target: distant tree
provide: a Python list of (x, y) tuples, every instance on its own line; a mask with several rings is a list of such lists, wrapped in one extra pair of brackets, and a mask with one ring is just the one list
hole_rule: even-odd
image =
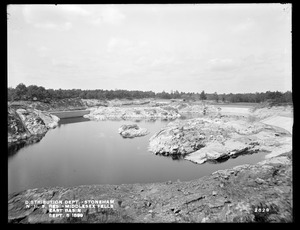
[(268, 101), (274, 105), (277, 105), (283, 103), (293, 103), (292, 92), (288, 91), (284, 93), (276, 91), (269, 91), (258, 93), (243, 93), (231, 94), (233, 93), (225, 94), (225, 93), (218, 95), (217, 92), (210, 94), (206, 94), (204, 90), (200, 93), (188, 92), (180, 92), (172, 90), (170, 93), (165, 92), (155, 93), (151, 91), (140, 91), (136, 90), (132, 91), (116, 89), (114, 90), (105, 90), (101, 89), (93, 90), (84, 90), (78, 89), (66, 90), (60, 89), (56, 90), (50, 89), (46, 89), (41, 86), (31, 85), (27, 87), (22, 82), (15, 87), (17, 88), (8, 87), (8, 101), (19, 100), (25, 100), (37, 98), (38, 101), (49, 102), (52, 100), (71, 98), (96, 99), (105, 99), (109, 100), (114, 99), (131, 99), (154, 98), (160, 98), (164, 99), (179, 98), (186, 100), (194, 100), (198, 99), (205, 100), (214, 100), (218, 102), (220, 100), (234, 103), (239, 102), (254, 102), (258, 103)]
[(206, 100), (207, 98), (204, 90), (203, 90), (200, 95), (200, 100)]
[(162, 93), (157, 93), (157, 97), (159, 98), (166, 99), (171, 99), (171, 95), (168, 93), (164, 91), (160, 92)]
[(21, 100), (26, 99), (27, 87), (26, 88), (25, 84), (21, 83), (17, 85), (15, 91), (15, 99), (17, 100)]
[(35, 98), (40, 99), (40, 94), (42, 93), (42, 89), (39, 88), (39, 87), (35, 85), (31, 85), (27, 87), (27, 95), (28, 99), (33, 100)]
[(224, 103), (226, 99), (225, 98), (225, 92), (222, 96), (222, 102)]
[(47, 91), (49, 99), (57, 99), (56, 91), (52, 89), (48, 89)]
[(47, 96), (47, 92), (45, 88), (41, 86), (39, 86), (38, 89), (37, 96), (38, 100), (44, 100)]
[(288, 91), (284, 93), (282, 97), (283, 97), (283, 101), (286, 102), (292, 103), (293, 102), (292, 93), (291, 91)]
[(15, 89), (13, 87), (9, 87), (7, 91), (8, 102), (9, 101), (14, 101), (15, 99)]
[(54, 90), (56, 91), (56, 95), (57, 99), (64, 99), (64, 94), (62, 89), (60, 87), (58, 90)]
[(94, 95), (92, 91), (88, 91), (88, 93), (86, 95), (87, 99), (93, 99), (94, 97)]
[(80, 98), (85, 99), (85, 91), (81, 91), (79, 95)]
[(213, 95), (214, 100), (218, 103), (219, 99), (219, 97), (216, 91)]
[(176, 91), (175, 89), (174, 94), (175, 95), (173, 95), (175, 99), (181, 98), (180, 97), (180, 95), (177, 89)]

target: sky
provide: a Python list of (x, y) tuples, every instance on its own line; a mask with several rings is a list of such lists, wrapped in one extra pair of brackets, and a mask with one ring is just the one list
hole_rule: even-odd
[(157, 92), (176, 90), (180, 92), (199, 92), (203, 90), (208, 93), (250, 93), (270, 91), (292, 91), (291, 4), (145, 4), (136, 5), (132, 4), (66, 5), (43, 5), (7, 5), (7, 14), (8, 69), (7, 81), (8, 87), (15, 87), (20, 83), (42, 86), (48, 89), (96, 89), (113, 90), (118, 89), (152, 91)]

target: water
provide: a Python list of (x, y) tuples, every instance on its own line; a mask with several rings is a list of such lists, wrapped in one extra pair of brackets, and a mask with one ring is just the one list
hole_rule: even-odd
[(67, 119), (61, 119), (59, 126), (55, 129), (48, 131), (45, 136), (40, 142), (26, 146), (13, 155), (8, 158), (8, 193), (17, 192), (26, 189), (44, 187), (53, 187), (58, 186), (69, 187), (81, 185), (102, 184), (150, 183), (155, 182), (175, 181), (179, 180), (184, 181), (196, 179), (202, 176), (208, 175), (217, 170), (229, 168), (242, 164), (254, 164), (263, 159), (265, 153), (256, 153), (252, 155), (243, 156), (218, 164), (212, 164), (208, 163), (200, 165), (184, 160), (174, 160), (169, 157), (158, 156), (153, 154), (147, 150), (149, 138), (168, 123), (164, 121), (147, 122), (147, 121), (136, 122), (140, 127), (146, 128), (151, 132), (147, 136), (130, 139), (124, 139), (118, 133), (118, 128), (124, 124), (131, 124), (135, 122), (125, 121), (90, 121), (84, 118), (71, 118)]

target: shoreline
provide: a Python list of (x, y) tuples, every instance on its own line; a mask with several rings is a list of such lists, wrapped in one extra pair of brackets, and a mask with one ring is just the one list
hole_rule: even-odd
[[(8, 219), (10, 223), (71, 223), (75, 222), (82, 223), (115, 222), (140, 222), (144, 223), (153, 222), (258, 222), (261, 217), (252, 210), (262, 204), (266, 207), (275, 207), (274, 211), (263, 217), (266, 222), (292, 222), (292, 208), (291, 204), (292, 198), (292, 146), (287, 145), (287, 151), (283, 153), (284, 147), (280, 153), (270, 155), (263, 160), (253, 165), (241, 165), (228, 169), (220, 170), (192, 181), (176, 182), (140, 183), (116, 185), (86, 185), (71, 187), (54, 187), (29, 189), (18, 192), (14, 192), (8, 195), (9, 213)], [(84, 210), (84, 217), (80, 219), (61, 218), (49, 218), (49, 210), (38, 208), (25, 209), (24, 204), (25, 200), (36, 199), (58, 200), (60, 199), (73, 200), (76, 199), (115, 199), (117, 204), (116, 209), (102, 210)], [(291, 128), (292, 118), (287, 117), (276, 114), (274, 116), (261, 119), (258, 115), (260, 122), (269, 125), (280, 124), (281, 128)], [(231, 109), (229, 116), (240, 116), (249, 115), (244, 108), (239, 108), (243, 112), (236, 115), (237, 109), (234, 114)], [(287, 121), (291, 122), (278, 122), (278, 119)]]
[[(229, 169), (221, 170), (195, 180), (180, 182), (142, 183), (115, 185), (85, 185), (73, 187), (58, 187), (30, 189), (8, 195), (9, 212), (8, 219), (10, 223), (92, 223), (115, 222), (136, 222), (140, 223), (163, 222), (246, 222), (260, 222), (259, 215), (254, 209), (262, 206), (273, 210), (262, 217), (267, 222), (292, 222), (292, 209), (290, 201), (292, 197), (292, 159), (292, 152), (251, 165), (242, 165)], [(53, 218), (49, 216), (49, 208), (35, 208), (25, 209), (23, 202), (33, 200), (78, 200), (82, 201), (91, 200), (114, 200), (114, 209), (99, 209), (89, 208), (82, 210), (83, 218), (78, 219), (62, 218)]]

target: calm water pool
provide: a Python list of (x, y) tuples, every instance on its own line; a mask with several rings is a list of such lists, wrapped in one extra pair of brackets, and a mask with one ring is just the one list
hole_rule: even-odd
[[(242, 156), (219, 164), (212, 164), (208, 163), (200, 165), (184, 160), (174, 160), (169, 157), (158, 156), (153, 154), (147, 150), (149, 138), (168, 123), (165, 121), (148, 122), (144, 121), (139, 122), (123, 121), (90, 121), (84, 118), (73, 118), (69, 119), (62, 119), (57, 129), (49, 130), (43, 139), (39, 142), (25, 147), (21, 149), (15, 154), (8, 158), (8, 192), (10, 193), (32, 188), (61, 186), (65, 187), (69, 187), (87, 184), (112, 184), (145, 183), (172, 181), (180, 180), (185, 181), (195, 179), (209, 174), (220, 169), (230, 168), (242, 164), (253, 164), (263, 159), (265, 153), (258, 153), (251, 155)], [(147, 136), (130, 139), (124, 139), (118, 133), (118, 128), (124, 124), (132, 124), (136, 123), (141, 127), (146, 128), (151, 132)]]

